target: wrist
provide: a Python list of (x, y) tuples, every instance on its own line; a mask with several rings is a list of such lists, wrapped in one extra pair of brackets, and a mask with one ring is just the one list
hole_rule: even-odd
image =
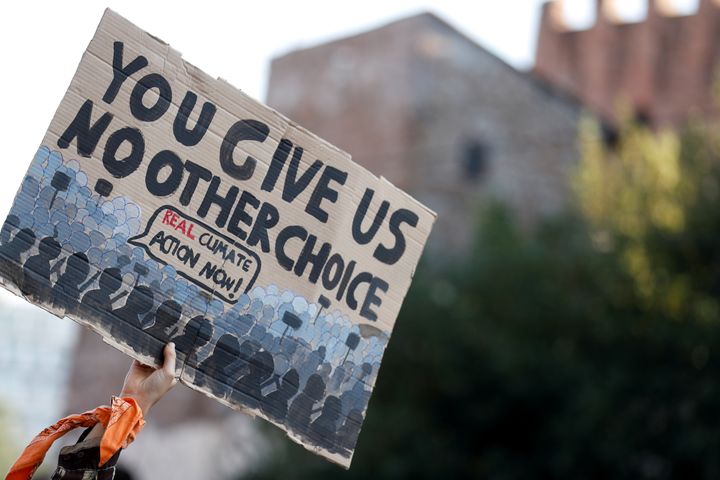
[(131, 398), (135, 400), (139, 408), (141, 409), (143, 416), (147, 415), (153, 404), (154, 403), (150, 401), (145, 397), (141, 395), (130, 393), (125, 392), (121, 392), (119, 397), (124, 398)]

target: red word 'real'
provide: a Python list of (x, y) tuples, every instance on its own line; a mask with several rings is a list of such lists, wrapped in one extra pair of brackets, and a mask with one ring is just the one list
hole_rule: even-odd
[(164, 214), (162, 221), (162, 224), (168, 225), (176, 231), (178, 231), (191, 240), (195, 240), (195, 236), (193, 236), (192, 232), (195, 225), (191, 222), (181, 219), (181, 217), (171, 210), (167, 209)]

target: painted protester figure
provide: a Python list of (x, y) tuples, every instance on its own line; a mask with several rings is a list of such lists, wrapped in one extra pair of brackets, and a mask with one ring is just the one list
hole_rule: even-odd
[(83, 251), (72, 255), (67, 259), (65, 271), (58, 279), (53, 288), (52, 299), (53, 306), (62, 309), (66, 314), (75, 312), (79, 303), (81, 293), (80, 286), (87, 278), (90, 272), (90, 267), (87, 255)]
[(7, 245), (10, 241), (13, 230), (19, 229), (20, 221), (16, 215), (11, 214), (7, 216), (5, 221), (0, 229), (0, 245)]
[(308, 379), (302, 392), (297, 395), (292, 402), (288, 411), (286, 424), (296, 432), (307, 436), (312, 415), (318, 411), (314, 409), (315, 405), (320, 402), (325, 394), (325, 384), (321, 376), (317, 374), (313, 374)]
[(337, 436), (337, 448), (340, 453), (345, 456), (350, 456), (349, 452), (353, 450), (357, 442), (358, 437), (363, 421), (363, 416), (361, 411), (357, 409), (352, 409), (348, 414), (342, 426), (338, 429)]
[(134, 335), (142, 329), (142, 317), (151, 310), (154, 304), (154, 297), (152, 289), (148, 286), (144, 285), (136, 285), (129, 294), (125, 304), (123, 306), (111, 311), (115, 319), (111, 327), (111, 334), (113, 338), (128, 343)]
[(315, 444), (329, 450), (334, 450), (337, 442), (336, 438), (337, 422), (341, 415), (342, 406), (341, 401), (337, 396), (328, 396), (325, 400), (320, 415), (310, 425), (309, 432), (309, 436)]
[(145, 329), (144, 331), (160, 341), (163, 345), (168, 342), (172, 335), (170, 329), (176, 326), (180, 319), (182, 313), (182, 309), (179, 303), (173, 300), (166, 300), (160, 305), (155, 313), (153, 324)]
[(112, 305), (116, 299), (111, 296), (122, 286), (122, 279), (120, 269), (114, 267), (103, 270), (99, 279), (99, 287), (88, 292), (83, 296), (79, 308), (79, 310), (90, 318), (102, 318), (112, 312)]
[(35, 300), (46, 302), (50, 301), (52, 292), (50, 279), (51, 273), (51, 262), (59, 257), (62, 246), (52, 237), (45, 237), (40, 241), (37, 254), (30, 257), (25, 261), (23, 268), (23, 279), (21, 289), (23, 294)]
[(196, 382), (198, 386), (209, 386), (212, 393), (218, 396), (224, 397), (229, 391), (227, 376), (224, 371), (224, 367), (230, 364), (237, 358), (240, 348), (238, 338), (234, 335), (226, 333), (221, 336), (216, 343), (212, 353), (198, 366), (196, 374)]
[(0, 246), (0, 275), (9, 280), (19, 288), (22, 284), (23, 272), (22, 268), (20, 267), (21, 255), (28, 250), (34, 245), (36, 238), (34, 232), (28, 227), (17, 232), (12, 239)]
[(257, 352), (261, 350), (261, 346), (259, 342), (249, 339), (242, 342), (237, 359), (231, 364), (225, 367), (224, 371), (229, 378), (238, 378), (243, 376), (250, 370), (250, 360)]
[(238, 379), (233, 388), (233, 399), (241, 401), (245, 405), (250, 408), (258, 408), (262, 397), (261, 391), (264, 384), (272, 375), (274, 370), (274, 363), (272, 355), (268, 352), (263, 350), (256, 353), (250, 358), (248, 365), (248, 373)]
[(280, 423), (284, 423), (287, 415), (289, 402), (292, 397), (296, 395), (299, 389), (299, 383), (300, 379), (297, 370), (291, 369), (285, 373), (280, 381), (274, 380), (277, 384), (277, 389), (266, 395), (263, 402), (260, 407), (264, 414)]
[(197, 367), (197, 352), (211, 341), (213, 334), (213, 327), (211, 322), (203, 316), (199, 315), (189, 320), (185, 326), (182, 334), (177, 335), (172, 338), (180, 355), (185, 357), (184, 361), (193, 367)]
[(371, 393), (370, 387), (365, 384), (370, 379), (373, 369), (371, 364), (366, 362), (362, 364), (359, 378), (348, 380), (348, 383), (354, 382), (352, 388), (342, 393), (341, 398), (344, 409), (344, 413), (354, 408), (363, 410), (368, 403)]
[[(0, 229), (0, 274), (7, 278), (13, 267), (20, 268), (13, 264), (10, 257), (11, 252), (9, 246), (11, 242), (11, 236), (13, 231), (19, 229), (20, 222), (19, 218), (15, 215), (10, 214), (5, 221)], [(17, 253), (17, 264), (20, 260), (20, 252)], [(33, 235), (33, 244), (34, 242), (34, 233)]]

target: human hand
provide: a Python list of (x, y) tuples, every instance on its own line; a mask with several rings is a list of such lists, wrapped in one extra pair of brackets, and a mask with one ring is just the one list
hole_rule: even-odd
[(143, 416), (146, 416), (151, 407), (178, 382), (175, 377), (176, 357), (176, 353), (174, 343), (168, 343), (164, 348), (164, 362), (161, 368), (157, 369), (134, 360), (126, 376), (120, 397), (131, 397), (135, 399), (143, 412)]

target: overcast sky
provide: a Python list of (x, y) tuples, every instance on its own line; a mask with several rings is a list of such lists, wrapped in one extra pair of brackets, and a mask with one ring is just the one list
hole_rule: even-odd
[[(444, 0), (435, 2), (415, 0), (366, 0), (359, 2), (319, 0), (277, 2), (265, 1), (175, 1), (129, 0), (83, 1), (6, 1), (0, 21), (0, 55), (3, 67), (0, 82), (3, 91), (0, 120), (3, 144), (3, 169), (0, 178), (0, 217), (4, 218), (9, 209), (16, 190), (72, 77), (82, 54), (93, 34), (105, 7), (110, 7), (147, 31), (169, 43), (189, 61), (214, 76), (220, 76), (257, 99), (264, 100), (266, 78), (270, 59), (289, 51), (369, 29), (401, 17), (424, 11), (433, 11), (497, 55), (518, 68), (530, 68), (534, 54), (541, 0)], [(580, 27), (593, 21), (593, 0), (565, 0), (565, 12), (570, 22)], [(642, 17), (644, 0), (619, 0), (618, 4), (629, 19)], [(675, 0), (680, 8), (693, 8), (698, 0)]]

